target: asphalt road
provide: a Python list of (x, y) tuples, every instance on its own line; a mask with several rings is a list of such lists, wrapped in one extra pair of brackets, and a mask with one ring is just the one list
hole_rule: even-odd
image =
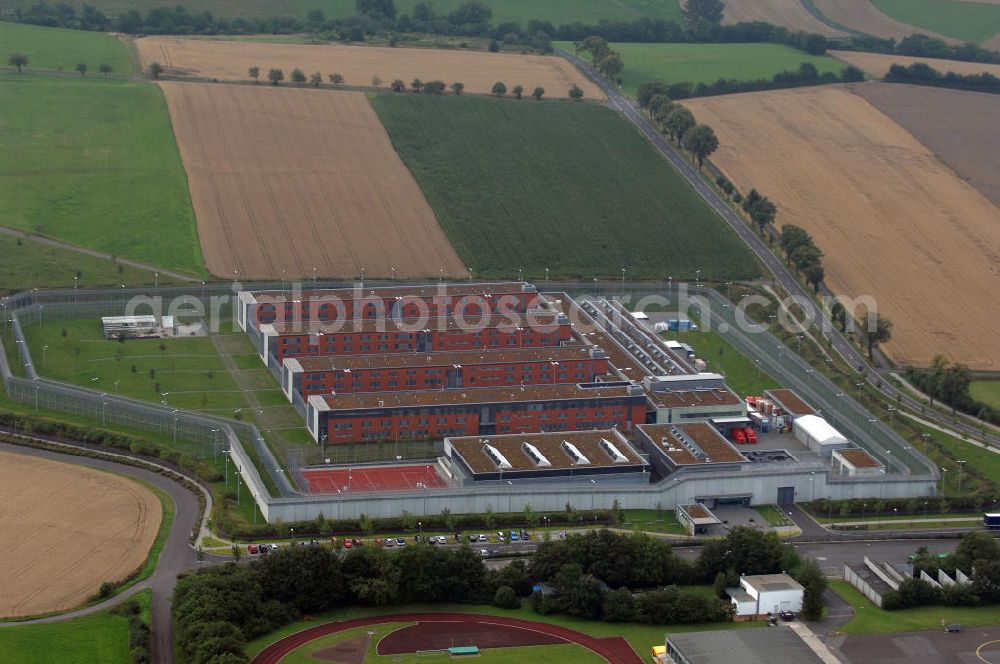
[[(821, 309), (786, 267), (722, 197), (705, 182), (696, 168), (666, 139), (660, 134), (635, 106), (635, 102), (626, 98), (619, 90), (593, 71), (586, 62), (570, 53), (559, 51), (562, 55), (576, 66), (596, 84), (608, 97), (612, 105), (639, 129), (653, 145), (685, 178), (702, 198), (731, 228), (755, 254), (787, 292), (799, 300), (807, 316), (816, 321), (823, 321), (825, 317)], [(923, 404), (892, 387), (886, 378), (889, 370), (871, 367), (868, 362), (837, 329), (830, 325), (821, 325), (819, 333), (829, 340), (836, 352), (872, 386), (886, 396), (917, 412), (922, 412)], [(928, 409), (922, 416), (965, 434), (982, 438), (1000, 447), (1000, 436), (989, 433), (984, 434), (976, 427), (963, 421), (954, 422), (949, 415)]]
[[(149, 470), (94, 458), (63, 454), (0, 442), (0, 450), (108, 471), (133, 478), (154, 486), (170, 497), (175, 507), (175, 518), (155, 569), (151, 576), (109, 600), (70, 612), (23, 622), (0, 622), (0, 629), (17, 625), (60, 622), (102, 611), (147, 588), (152, 588), (151, 625), (153, 662), (157, 664), (174, 664), (171, 601), (178, 574), (198, 566), (197, 554), (188, 542), (189, 535), (198, 525), (202, 516), (199, 503), (195, 495), (175, 481)], [(206, 563), (216, 561), (215, 557), (206, 557)]]

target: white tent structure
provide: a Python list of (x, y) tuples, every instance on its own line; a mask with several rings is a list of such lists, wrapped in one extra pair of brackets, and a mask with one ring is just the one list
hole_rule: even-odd
[(811, 450), (824, 457), (830, 457), (834, 450), (849, 447), (851, 442), (824, 419), (816, 415), (805, 415), (794, 420), (793, 429), (796, 438)]

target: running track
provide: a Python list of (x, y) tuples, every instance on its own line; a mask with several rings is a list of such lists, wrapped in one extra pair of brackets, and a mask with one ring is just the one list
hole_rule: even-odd
[(408, 613), (404, 614), (382, 615), (323, 624), (295, 633), (268, 646), (252, 660), (252, 664), (276, 664), (291, 651), (313, 640), (336, 633), (365, 626), (397, 622), (473, 622), (502, 625), (532, 630), (560, 638), (585, 648), (599, 655), (611, 664), (643, 664), (643, 661), (623, 637), (594, 637), (561, 626), (513, 618), (480, 614), (450, 613)]

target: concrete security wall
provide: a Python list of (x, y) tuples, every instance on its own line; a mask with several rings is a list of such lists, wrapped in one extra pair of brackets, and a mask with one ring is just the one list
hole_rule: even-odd
[(852, 570), (849, 565), (845, 565), (844, 570), (844, 579), (871, 601), (878, 607), (882, 608), (882, 595), (876, 591), (863, 579)]

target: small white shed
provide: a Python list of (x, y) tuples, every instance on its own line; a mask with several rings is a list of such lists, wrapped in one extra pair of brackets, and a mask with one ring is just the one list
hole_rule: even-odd
[[(737, 613), (737, 615), (763, 615), (769, 613), (776, 614), (783, 611), (797, 612), (801, 610), (803, 601), (804, 589), (800, 584), (787, 574), (770, 574), (767, 575), (744, 576), (740, 578), (740, 585), (749, 597), (754, 600), (753, 614)], [(744, 600), (738, 603), (734, 602), (738, 610), (751, 610), (750, 603)]]
[(796, 438), (811, 450), (824, 457), (830, 457), (835, 449), (848, 448), (851, 444), (847, 439), (824, 419), (816, 415), (806, 415), (793, 420), (793, 430)]

